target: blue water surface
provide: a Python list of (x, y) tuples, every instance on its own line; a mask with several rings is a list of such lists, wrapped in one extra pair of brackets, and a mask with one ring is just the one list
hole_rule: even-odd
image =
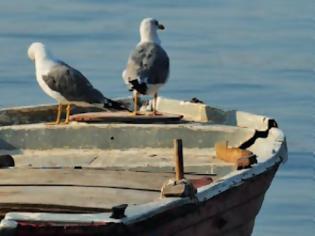
[(193, 1), (139, 0), (128, 1), (116, 0), (103, 1), (99, 0), (57, 0), (51, 1), (12, 0), (0, 2), (0, 107), (50, 103), (55, 102), (40, 90), (34, 77), (34, 65), (28, 60), (26, 52), (30, 43), (34, 41), (43, 41), (57, 56), (82, 71), (107, 97), (119, 97), (129, 95), (121, 79), (121, 73), (131, 50), (139, 40), (138, 25), (141, 19), (148, 16), (156, 18), (166, 26), (166, 30), (160, 33), (163, 46), (168, 52), (171, 60), (171, 74), (168, 84), (161, 91), (161, 95), (181, 99), (189, 99), (195, 96), (211, 105), (226, 109), (237, 109), (265, 115), (276, 119), (287, 136), (289, 151), (289, 161), (281, 168), (266, 195), (265, 201), (257, 218), (253, 235), (258, 236), (273, 235), (277, 236), (298, 235), (308, 236), (315, 235), (314, 176), (314, 153), (315, 83), (315, 2), (311, 0), (253, 0), (249, 1), (235, 0), (197, 0)]

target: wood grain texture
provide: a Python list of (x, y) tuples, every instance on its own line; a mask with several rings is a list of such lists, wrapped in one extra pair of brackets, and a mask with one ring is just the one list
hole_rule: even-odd
[(70, 118), (71, 121), (86, 122), (118, 122), (139, 123), (160, 123), (177, 122), (181, 120), (183, 116), (179, 115), (166, 114), (154, 116), (149, 114), (146, 115), (146, 114), (134, 116), (132, 113), (128, 112), (92, 112), (90, 113), (85, 113), (72, 115)]
[(48, 209), (55, 205), (62, 209), (62, 205), (65, 212), (68, 207), (85, 207), (90, 208), (111, 209), (113, 206), (126, 203), (127, 204), (137, 204), (149, 202), (158, 198), (160, 194), (157, 192), (115, 188), (93, 187), (61, 186), (8, 186), (0, 188), (0, 200), (2, 205), (10, 204), (14, 206), (15, 203), (21, 206), (26, 205), (37, 205)]
[[(123, 170), (113, 171), (115, 170), (91, 169), (25, 169), (4, 169), (0, 170), (0, 192), (3, 187), (12, 186), (10, 187), (19, 186), (62, 186), (69, 187), (73, 186), (80, 187), (115, 188), (129, 189), (151, 191), (159, 192), (163, 183), (168, 180), (175, 177), (175, 173), (154, 172), (156, 173), (141, 171), (143, 172)], [(209, 175), (193, 174), (188, 174), (186, 178), (199, 178)]]
[[(4, 169), (0, 170), (0, 207), (1, 211), (8, 211), (16, 209), (23, 210), (32, 210), (36, 209), (42, 211), (45, 209), (49, 211), (69, 212), (78, 211), (78, 208), (87, 207), (85, 211), (93, 208), (110, 210), (113, 206), (121, 204), (138, 204), (145, 203), (156, 200), (160, 197), (160, 190), (164, 182), (175, 177), (175, 173), (143, 172), (123, 170), (83, 169), (41, 169), (17, 168), (15, 169)], [(188, 174), (187, 178), (202, 178), (202, 175), (196, 174)]]

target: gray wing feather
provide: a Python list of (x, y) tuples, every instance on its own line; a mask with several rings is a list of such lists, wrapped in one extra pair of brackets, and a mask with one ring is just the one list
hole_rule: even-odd
[(138, 45), (135, 49), (131, 54), (129, 58), (127, 66), (124, 80), (130, 81), (135, 80), (139, 80), (140, 83), (157, 84), (162, 84), (166, 82), (169, 74), (169, 58), (167, 54), (164, 49), (160, 46), (154, 43), (145, 43)]
[(62, 62), (57, 65), (45, 76), (43, 76), (43, 79), (49, 87), (51, 89), (58, 92), (68, 100), (71, 101), (75, 101), (86, 102), (91, 104), (100, 103), (104, 103), (104, 97), (102, 93), (93, 87), (84, 75), (70, 66)]

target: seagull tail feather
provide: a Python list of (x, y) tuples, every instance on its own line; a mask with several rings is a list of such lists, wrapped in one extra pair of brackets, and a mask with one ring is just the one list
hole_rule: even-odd
[(139, 83), (139, 81), (137, 80), (132, 80), (128, 82), (132, 85), (131, 86), (132, 90), (136, 90), (137, 91), (141, 94), (146, 94), (148, 88), (147, 87), (146, 83)]

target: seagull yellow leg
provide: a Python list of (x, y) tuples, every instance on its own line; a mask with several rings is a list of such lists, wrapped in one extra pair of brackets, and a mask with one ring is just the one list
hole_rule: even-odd
[(139, 95), (137, 91), (135, 89), (133, 95), (134, 109), (133, 114), (134, 116), (139, 115), (138, 110), (138, 97)]
[(68, 104), (66, 108), (66, 117), (65, 124), (69, 124), (70, 120), (71, 105), (72, 104)]
[(62, 104), (58, 104), (57, 113), (57, 115), (55, 123), (56, 125), (60, 124), (60, 121), (62, 109)]
[(154, 116), (163, 115), (157, 111), (157, 99), (158, 95), (156, 92), (153, 97), (153, 114), (152, 112), (153, 116)]

